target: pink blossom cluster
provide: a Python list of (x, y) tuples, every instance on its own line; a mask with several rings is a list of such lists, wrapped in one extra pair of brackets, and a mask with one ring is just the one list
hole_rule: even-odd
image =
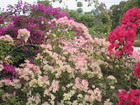
[(140, 50), (136, 50), (138, 51), (133, 51), (132, 55), (130, 55), (130, 58), (133, 58), (135, 62), (140, 62)]
[[(63, 41), (62, 40), (63, 45), (62, 48), (64, 51), (64, 55), (70, 57), (68, 58), (70, 62), (74, 62), (75, 66), (75, 70), (80, 70), (81, 74), (88, 73), (93, 76), (98, 76), (99, 78), (102, 77), (101, 68), (100, 70), (99, 63), (100, 65), (101, 61), (99, 61), (95, 59), (94, 60), (94, 55), (96, 54), (100, 54), (102, 50), (103, 51), (105, 52), (106, 49), (107, 52), (107, 46), (106, 48), (102, 45), (99, 46), (105, 49), (100, 50), (101, 48), (98, 47), (98, 43), (99, 45), (101, 41), (100, 42), (96, 40), (97, 41), (93, 40), (92, 43), (90, 40), (83, 38), (85, 37), (79, 36), (81, 37), (75, 37), (74, 39), (70, 40), (71, 39)], [(92, 71), (87, 70), (90, 68), (92, 68)]]
[(98, 100), (100, 102), (102, 98), (101, 92), (102, 93), (100, 89), (99, 88), (95, 88), (94, 84), (93, 86), (92, 84), (93, 89), (89, 89), (89, 85), (88, 81), (84, 79), (83, 80), (79, 80), (81, 79), (77, 77), (75, 79), (75, 87), (81, 90), (83, 90), (83, 91), (88, 93), (89, 94), (85, 95), (85, 101), (91, 101), (89, 100), (94, 101), (95, 99)]
[(27, 63), (19, 65), (23, 68), (16, 68), (16, 70), (14, 71), (18, 72), (19, 77), (20, 79), (24, 79), (24, 80), (28, 81), (35, 78), (35, 75), (40, 75), (41, 74), (40, 67), (33, 64), (30, 64), (28, 60), (24, 61)]
[(128, 91), (128, 92), (124, 90), (120, 90), (118, 95), (119, 99), (119, 104), (117, 105), (140, 105), (140, 90), (138, 89), (134, 90), (132, 90)]
[(138, 51), (133, 51), (132, 55), (129, 57), (134, 59), (135, 60), (133, 61), (137, 63), (134, 65), (134, 73), (138, 79), (139, 77), (140, 79), (140, 50), (136, 50)]
[(118, 56), (122, 56), (123, 54), (127, 54), (131, 55), (133, 51), (133, 45), (137, 30), (138, 25), (139, 27), (140, 21), (140, 9), (138, 8), (133, 8), (129, 10), (125, 13), (125, 14), (121, 22), (120, 26), (116, 27), (110, 34), (108, 37), (108, 39), (111, 44), (109, 47), (109, 50), (111, 54), (116, 54)]
[(0, 40), (6, 41), (11, 43), (15, 43), (14, 42), (13, 38), (9, 35), (4, 35), (6, 36), (0, 36)]
[(97, 55), (100, 55), (101, 53), (108, 54), (108, 48), (110, 45), (109, 41), (108, 40), (107, 42), (105, 38), (102, 39), (98, 38), (94, 38), (92, 42), (94, 45), (95, 46), (97, 47), (94, 47), (93, 51), (94, 49), (94, 53), (95, 51)]
[[(30, 60), (26, 60), (13, 70), (15, 70), (17, 74), (14, 79), (4, 79), (0, 80), (0, 87), (5, 87), (9, 89), (10, 90), (5, 93), (7, 94), (2, 94), (3, 99), (2, 102), (8, 102), (8, 99), (10, 99), (12, 95), (13, 97), (24, 98), (25, 101), (26, 99), (26, 104), (29, 105), (35, 103), (33, 104), (39, 105), (37, 104), (47, 105), (51, 104), (51, 105), (59, 103), (60, 104), (83, 104), (83, 105), (88, 103), (92, 104), (96, 104), (96, 102), (100, 103), (104, 103), (102, 90), (99, 86), (101, 83), (96, 82), (102, 80), (103, 76), (102, 72), (101, 71), (100, 64), (103, 63), (101, 60), (95, 60), (94, 55), (98, 52), (100, 52), (100, 48), (106, 48), (102, 50), (102, 51), (106, 52), (107, 50), (108, 42), (104, 39), (93, 39), (93, 41), (84, 37), (85, 36), (81, 36), (77, 37), (69, 38), (68, 39), (60, 36), (59, 41), (57, 46), (50, 43), (45, 43), (40, 45), (41, 49), (42, 47), (42, 52), (39, 52), (36, 56), (33, 61), (32, 63)], [(55, 47), (59, 47), (60, 52), (55, 51)], [(107, 105), (108, 103), (111, 105), (111, 104), (108, 98), (105, 102)], [(5, 67), (1, 66), (0, 66), (2, 70)], [(12, 90), (15, 90), (14, 96)]]
[(72, 53), (77, 52), (77, 50), (79, 50), (81, 48), (85, 47), (87, 42), (89, 41), (84, 38), (85, 37), (79, 36), (81, 37), (76, 37), (72, 40), (67, 41), (69, 40), (64, 40), (61, 42), (65, 45), (61, 48), (65, 49), (63, 50), (67, 50), (67, 52)]
[(68, 30), (74, 30), (78, 33), (75, 34), (80, 35), (81, 35), (88, 39), (92, 40), (92, 39), (88, 32), (88, 29), (84, 24), (76, 22), (72, 19), (70, 19), (67, 17), (61, 17), (63, 18), (58, 18), (60, 19), (56, 20), (56, 23), (63, 27), (63, 28), (67, 27)]
[[(67, 104), (67, 102), (71, 103), (80, 104), (80, 102), (77, 101), (80, 99), (84, 100), (81, 103), (82, 104), (88, 103), (88, 102), (92, 104), (96, 101), (101, 102), (102, 100), (102, 91), (92, 83), (89, 83), (89, 78), (91, 79), (93, 78), (98, 80), (102, 78), (102, 75), (101, 70), (99, 66), (100, 62), (95, 60), (93, 54), (91, 53), (94, 53), (92, 48), (90, 49), (88, 45), (94, 46), (93, 45), (93, 44), (83, 37), (81, 36), (79, 37), (74, 37), (73, 39), (65, 40), (63, 38), (61, 42), (60, 40), (60, 45), (62, 49), (61, 49), (63, 53), (53, 52), (53, 48), (54, 50), (56, 46), (54, 46), (50, 44), (42, 44), (41, 46), (44, 50), (43, 49), (43, 53), (38, 54), (36, 58), (34, 59), (42, 61), (41, 65), (42, 65), (43, 72), (42, 73), (46, 75), (50, 78), (52, 78), (48, 74), (50, 71), (53, 75), (54, 73), (54, 78), (52, 82), (49, 83), (49, 87), (46, 89), (45, 90), (44, 95), (47, 97), (51, 97), (52, 101), (48, 101), (45, 103), (51, 103), (51, 104), (59, 97), (57, 96), (56, 96), (52, 93), (56, 93), (62, 89), (64, 93), (62, 93), (63, 97), (62, 101), (61, 99), (61, 104)], [(85, 79), (81, 79), (81, 77), (75, 75), (87, 75)], [(70, 82), (63, 84), (61, 83), (63, 82), (70, 79)], [(76, 97), (76, 100), (71, 101), (72, 97)], [(64, 74), (67, 75), (67, 78), (65, 78)], [(75, 50), (72, 49), (75, 48)], [(81, 93), (85, 92), (84, 93), (84, 94)], [(43, 56), (46, 55), (48, 56)], [(50, 58), (52, 59), (47, 59)]]

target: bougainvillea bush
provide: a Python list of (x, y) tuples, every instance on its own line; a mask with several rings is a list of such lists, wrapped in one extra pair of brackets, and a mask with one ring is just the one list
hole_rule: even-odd
[[(1, 52), (0, 60), (1, 58), (0, 67), (0, 102), (3, 104), (26, 105), (24, 104), (30, 105), (35, 104), (33, 105), (62, 104), (99, 104), (104, 103), (106, 104), (111, 103), (109, 98), (106, 94), (106, 89), (111, 87), (110, 85), (116, 84), (116, 79), (111, 75), (104, 78), (99, 65), (104, 62), (99, 59), (102, 52), (108, 53), (107, 46), (110, 44), (104, 40), (106, 39), (92, 39), (88, 32), (88, 30), (83, 24), (75, 22), (73, 19), (67, 16), (67, 13), (63, 12), (58, 8), (47, 7), (41, 4), (33, 5), (28, 4), (21, 1), (13, 7), (12, 6), (5, 12), (1, 13), (0, 38), (0, 54)], [(102, 87), (105, 80), (108, 81), (106, 88)]]
[[(8, 10), (1, 13), (0, 18), (0, 105), (68, 105), (112, 105), (118, 103), (121, 105), (125, 105), (130, 99), (132, 103), (138, 103), (139, 95), (139, 90), (132, 90), (128, 92), (124, 90), (137, 89), (140, 81), (136, 78), (139, 77), (139, 66), (139, 62), (136, 65), (135, 62), (140, 61), (138, 52), (133, 52), (131, 56), (124, 55), (120, 56), (111, 55), (107, 48), (113, 44), (105, 40), (107, 39), (101, 39), (97, 38), (93, 39), (89, 33), (87, 27), (84, 25), (73, 20), (73, 18), (69, 17), (67, 13), (63, 11), (59, 8), (54, 8), (40, 4), (33, 5), (20, 1), (13, 6), (9, 6)], [(135, 72), (133, 73), (134, 64), (135, 64)]]
[(127, 105), (125, 104), (132, 105), (140, 105), (140, 92), (139, 88), (140, 88), (139, 84), (140, 72), (139, 51), (139, 49), (136, 53), (136, 51), (133, 51), (134, 39), (135, 41), (136, 33), (138, 32), (138, 28), (140, 24), (140, 9), (138, 8), (132, 8), (125, 13), (120, 25), (121, 26), (115, 27), (117, 28), (113, 30), (108, 37), (111, 44), (110, 44), (109, 48), (110, 54), (114, 54), (122, 59), (123, 57), (127, 58), (129, 57), (134, 58), (136, 58), (131, 61), (131, 64), (135, 64), (134, 65), (130, 67), (133, 67), (133, 74), (129, 74), (129, 76), (131, 75), (135, 75), (136, 80), (134, 78), (131, 79), (130, 83), (131, 83), (129, 88), (122, 88), (122, 90), (120, 90), (118, 95), (119, 99), (119, 105)]

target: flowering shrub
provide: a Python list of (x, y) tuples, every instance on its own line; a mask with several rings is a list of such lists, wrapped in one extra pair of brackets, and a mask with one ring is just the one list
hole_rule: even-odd
[(118, 95), (119, 99), (119, 105), (127, 105), (125, 104), (130, 105), (139, 105), (140, 103), (140, 90), (138, 89), (136, 90), (131, 90), (128, 92), (127, 92), (124, 90), (120, 90)]
[[(73, 33), (74, 31), (70, 30), (65, 30), (65, 36), (61, 31), (62, 36), (49, 39), (47, 43), (39, 45), (43, 52), (39, 52), (36, 57), (28, 59), (21, 63), (17, 66), (12, 66), (9, 61), (12, 58), (5, 58), (5, 65), (3, 62), (1, 65), (1, 72), (2, 76), (0, 81), (1, 87), (1, 99), (0, 101), (4, 104), (25, 104), (29, 105), (34, 103), (35, 105), (42, 104), (73, 104), (71, 103), (80, 104), (100, 104), (98, 103), (113, 104), (109, 100), (109, 96), (106, 95), (106, 89), (111, 88), (109, 95), (114, 88), (114, 84), (118, 81), (112, 76), (103, 77), (99, 64), (104, 63), (99, 59), (95, 58), (95, 55), (99, 55), (103, 52), (108, 50), (103, 47), (110, 44), (103, 39), (103, 40), (95, 38), (91, 40), (84, 37), (82, 32), (81, 37)], [(29, 31), (24, 29), (19, 30), (19, 35), (29, 34)], [(54, 32), (58, 31), (63, 28), (61, 26), (59, 27), (52, 30), (50, 34), (54, 34)], [(104, 84), (104, 80), (109, 81), (106, 86), (102, 87)], [(52, 40), (53, 41), (58, 39), (57, 44), (53, 44)], [(68, 38), (67, 33), (70, 36), (74, 36)], [(60, 25), (58, 22), (57, 25)], [(100, 48), (97, 46), (100, 45)], [(87, 31), (87, 35), (89, 35), (88, 33)], [(95, 53), (94, 48), (96, 51)]]
[[(48, 32), (50, 29), (55, 28), (55, 24), (51, 22), (51, 20), (49, 19), (56, 18), (58, 19), (69, 14), (60, 10), (60, 8), (53, 8), (49, 6), (46, 6), (42, 4), (37, 4), (32, 5), (25, 2), (25, 3), (20, 0), (18, 3), (13, 6), (9, 6), (8, 9), (0, 14), (0, 22), (1, 20), (0, 27), (0, 40), (2, 41), (0, 45), (1, 47), (1, 56), (0, 58), (1, 60), (10, 55), (10, 60), (8, 61), (14, 65), (18, 66), (22, 63), (23, 63), (25, 59), (32, 58), (40, 51), (37, 45), (46, 42), (49, 38), (49, 36), (45, 36), (46, 32)], [(6, 40), (6, 44), (5, 42)], [(4, 45), (4, 49), (3, 47)]]
[[(18, 3), (13, 6), (10, 6), (7, 10), (7, 11), (2, 13), (0, 17), (1, 24), (0, 25), (0, 34), (1, 36), (7, 34), (11, 36), (12, 38), (17, 39), (19, 29), (27, 29), (27, 31), (30, 31), (30, 36), (28, 42), (28, 43), (33, 44), (40, 44), (49, 39), (44, 37), (45, 32), (47, 32), (50, 28), (54, 28), (55, 26), (54, 24), (49, 22), (51, 18), (57, 18), (57, 19), (69, 15), (65, 12), (63, 12), (58, 8), (53, 8), (49, 6), (44, 6), (46, 5), (40, 4), (33, 5), (26, 3), (24, 3), (20, 0)], [(20, 39), (19, 41), (21, 41)], [(35, 14), (37, 15), (34, 15)]]
[(11, 15), (11, 14), (15, 16), (26, 15), (26, 16), (30, 15), (32, 17), (36, 17), (40, 18), (38, 17), (50, 19), (57, 18), (57, 19), (63, 17), (68, 16), (68, 13), (63, 11), (62, 12), (60, 8), (54, 8), (50, 6), (46, 6), (43, 4), (38, 3), (40, 4), (30, 4), (26, 2), (24, 2), (21, 0), (19, 0), (18, 3), (13, 6), (12, 5), (8, 6), (8, 8), (4, 13)]
[[(104, 63), (100, 59), (100, 54), (104, 52), (107, 53), (107, 49), (108, 43), (104, 40), (98, 39), (94, 39), (89, 35), (88, 30), (84, 25), (76, 22), (72, 19), (70, 19), (58, 9), (54, 9), (50, 7), (46, 7), (42, 4), (34, 5), (30, 5), (26, 3), (23, 6), (21, 1), (9, 10), (2, 14), (13, 14), (5, 18), (2, 15), (1, 20), (3, 21), (0, 26), (0, 38), (1, 42), (0, 46), (1, 50), (0, 75), (0, 102), (3, 104), (12, 104), (29, 105), (33, 104), (37, 105), (40, 104), (44, 105), (49, 104), (94, 104), (104, 103), (106, 104), (111, 103), (109, 98), (106, 94), (106, 89), (111, 88), (113, 89), (108, 92), (108, 96), (114, 88), (113, 85), (117, 82), (113, 76), (105, 77), (104, 78), (99, 64)], [(110, 82), (103, 87), (105, 80)], [(34, 13), (39, 11), (38, 15), (34, 15)], [(43, 14), (42, 16), (39, 15)], [(95, 56), (98, 55), (99, 57)]]
[[(140, 90), (136, 88), (139, 88), (139, 80), (134, 77), (132, 73), (138, 78), (140, 78), (140, 68), (139, 55), (139, 51), (136, 52), (135, 50), (133, 53), (133, 46), (134, 40), (136, 36), (136, 32), (138, 31), (137, 27), (139, 26), (140, 22), (140, 9), (138, 8), (133, 8), (129, 10), (125, 13), (125, 14), (121, 22), (121, 25), (117, 27), (117, 28), (112, 31), (108, 37), (109, 41), (111, 44), (109, 48), (110, 53), (115, 55), (120, 56), (123, 58), (128, 59), (128, 58), (131, 59), (130, 61), (131, 64), (134, 64), (135, 62), (137, 63), (133, 66), (130, 67), (134, 67), (134, 71), (131, 71), (131, 74), (129, 74), (131, 79), (130, 79), (132, 84), (134, 84), (129, 87), (130, 88), (126, 88), (126, 90), (130, 90), (131, 91), (127, 92), (125, 90), (121, 90), (119, 93), (118, 98), (119, 96), (119, 105), (127, 105), (125, 104), (132, 105), (138, 105), (140, 104), (139, 97)], [(133, 89), (137, 89), (138, 90), (133, 90)], [(132, 59), (130, 58), (134, 58), (135, 59)], [(127, 68), (125, 71), (128, 70)], [(134, 82), (134, 83), (132, 82), (133, 80)], [(130, 57), (129, 56), (130, 54)], [(138, 82), (135, 82), (136, 81)]]
[[(89, 104), (102, 105), (113, 105), (113, 103), (117, 103), (119, 101), (119, 105), (125, 105), (127, 102), (131, 104), (139, 104), (138, 98), (139, 90), (136, 90), (139, 86), (140, 81), (136, 77), (140, 78), (139, 67), (139, 55), (137, 51), (132, 53), (133, 37), (137, 30), (134, 24), (128, 22), (132, 19), (123, 19), (121, 25), (116, 29), (109, 35), (109, 39), (110, 43), (104, 39), (97, 38), (93, 39), (89, 33), (87, 27), (83, 24), (77, 22), (72, 18), (67, 17), (67, 13), (63, 12), (58, 8), (47, 7), (41, 4), (33, 5), (19, 1), (19, 3), (12, 7), (12, 6), (5, 12), (1, 14), (0, 19), (1, 20), (0, 27), (0, 100), (1, 104), (8, 105), (32, 105), (30, 104), (39, 105), (55, 105), (59, 104), (74, 105), (85, 105)], [(133, 17), (135, 13), (139, 16), (136, 11), (140, 10), (135, 8), (131, 10)], [(117, 98), (117, 94), (119, 89), (126, 89), (120, 91)], [(130, 15), (131, 18), (131, 15), (129, 11), (125, 16), (126, 17)], [(114, 52), (117, 56), (111, 55), (109, 54)], [(134, 71), (133, 70), (133, 66), (136, 61), (135, 67)], [(127, 34), (133, 35), (128, 38)], [(124, 55), (126, 54), (133, 54), (130, 56)], [(110, 47), (110, 53), (108, 51), (108, 47)], [(128, 92), (124, 91), (126, 90), (131, 90)], [(137, 76), (132, 75), (133, 73)]]
[(133, 50), (133, 46), (135, 37), (136, 36), (137, 28), (138, 27), (140, 23), (140, 19), (139, 19), (140, 17), (139, 12), (140, 14), (140, 9), (138, 8), (133, 8), (129, 10), (125, 13), (125, 14), (121, 22), (120, 26), (119, 26), (111, 32), (109, 36), (108, 35), (108, 39), (111, 44), (109, 48), (110, 53), (112, 54), (116, 54), (118, 56), (122, 56), (124, 54), (132, 54)]

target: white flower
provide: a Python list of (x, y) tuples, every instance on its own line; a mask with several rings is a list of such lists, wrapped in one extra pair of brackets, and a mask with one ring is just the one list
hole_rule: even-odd
[(30, 36), (30, 32), (26, 29), (20, 29), (18, 30), (18, 34), (17, 38), (20, 39), (24, 39), (26, 43), (27, 41)]

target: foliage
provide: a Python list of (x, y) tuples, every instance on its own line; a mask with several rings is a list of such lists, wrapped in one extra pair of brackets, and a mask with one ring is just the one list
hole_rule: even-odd
[(82, 2), (77, 2), (77, 7), (82, 7), (83, 6)]
[(102, 37), (106, 37), (109, 33), (111, 30), (112, 24), (112, 20), (110, 19), (110, 15), (111, 15), (110, 11), (106, 9), (106, 7), (104, 3), (102, 3), (95, 6), (97, 7), (90, 12), (94, 15), (92, 16), (96, 16), (94, 17), (96, 18), (94, 27), (93, 27), (95, 31), (97, 34), (98, 35), (102, 35)]
[(85, 24), (89, 29), (89, 33), (94, 37), (106, 37), (109, 33), (111, 29), (112, 22), (110, 18), (110, 11), (107, 10), (104, 4), (101, 3), (100, 5), (96, 5), (96, 8), (94, 9), (90, 12), (83, 13), (79, 13), (76, 11), (72, 10), (68, 10), (70, 16), (75, 18), (75, 21)]
[(126, 1), (122, 1), (118, 4), (120, 5), (114, 5), (110, 7), (110, 9), (112, 12), (111, 18), (112, 20), (112, 29), (113, 29), (120, 24), (120, 21), (122, 17), (125, 12), (124, 11), (124, 6), (125, 6), (127, 2)]

